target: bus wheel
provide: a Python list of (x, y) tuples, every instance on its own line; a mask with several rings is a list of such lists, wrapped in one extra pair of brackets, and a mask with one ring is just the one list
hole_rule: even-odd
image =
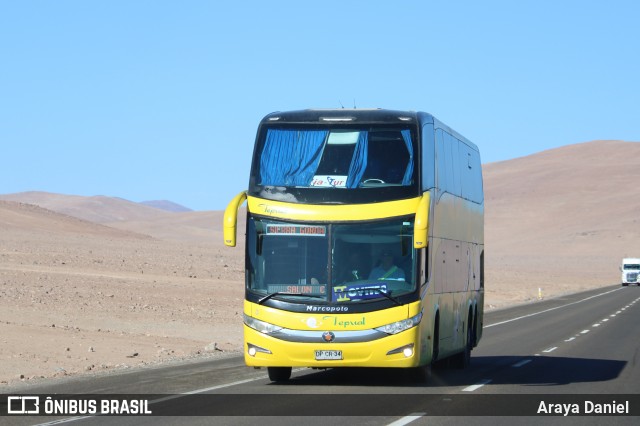
[(287, 381), (291, 378), (292, 367), (267, 367), (268, 375), (270, 380), (274, 382), (282, 382)]
[(470, 362), (472, 345), (473, 345), (473, 337), (471, 324), (469, 324), (467, 328), (466, 339), (466, 343), (464, 351), (454, 356), (452, 360), (454, 364), (457, 368), (463, 369), (469, 366)]
[(432, 365), (434, 365), (439, 361), (438, 356), (439, 358), (439, 315), (436, 315), (435, 323), (434, 328), (433, 344), (432, 349)]

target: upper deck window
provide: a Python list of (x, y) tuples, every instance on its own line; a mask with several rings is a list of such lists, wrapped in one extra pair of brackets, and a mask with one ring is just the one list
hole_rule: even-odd
[(343, 129), (274, 128), (268, 128), (265, 134), (263, 142), (259, 147), (259, 171), (256, 184), (262, 186), (309, 188), (356, 188), (396, 186), (409, 186), (413, 184), (414, 168), (414, 151), (410, 129), (393, 128)]

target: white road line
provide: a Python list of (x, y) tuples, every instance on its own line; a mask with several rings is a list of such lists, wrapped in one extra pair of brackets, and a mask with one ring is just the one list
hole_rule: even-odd
[(525, 359), (527, 360), (523, 360), (517, 363), (512, 365), (513, 368), (519, 368), (531, 362), (533, 360), (529, 359)]
[(413, 414), (406, 416), (388, 424), (388, 426), (403, 426), (408, 424), (426, 415), (426, 413), (413, 413)]
[(591, 326), (593, 327), (598, 327), (602, 324), (596, 323)]
[(563, 341), (565, 342), (570, 342), (576, 339), (576, 337), (572, 337), (570, 338)]
[(586, 329), (580, 332), (581, 334), (585, 334), (590, 332), (590, 330)]
[(493, 380), (489, 379), (484, 379), (479, 383), (471, 386), (465, 387), (467, 388), (462, 389), (463, 392), (472, 392), (478, 389), (491, 382)]
[(558, 348), (559, 347), (553, 347), (542, 351), (542, 352), (547, 353), (548, 353), (552, 352)]
[(80, 417), (75, 417), (63, 419), (56, 420), (49, 422), (37, 424), (36, 426), (48, 426), (73, 422), (78, 420), (87, 419), (95, 416), (82, 416)]
[(559, 306), (545, 310), (533, 313), (519, 317), (492, 324), (486, 325), (482, 328), (484, 329), (504, 324), (526, 318), (530, 317), (562, 308), (569, 306), (589, 300), (593, 298), (598, 297), (617, 291), (621, 290), (621, 288), (616, 289), (612, 290), (606, 292), (595, 295), (573, 302), (569, 303), (565, 305)]
[(602, 322), (606, 322), (610, 320), (607, 318), (601, 320)]

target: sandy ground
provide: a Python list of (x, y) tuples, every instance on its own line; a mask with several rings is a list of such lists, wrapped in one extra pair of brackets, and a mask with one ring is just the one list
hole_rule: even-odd
[(30, 218), (21, 219), (26, 226), (17, 227), (0, 223), (0, 385), (80, 374), (117, 370), (199, 356), (215, 356), (241, 350), (243, 279), (241, 250), (225, 252), (220, 247), (163, 241), (81, 222), (58, 223), (55, 230), (42, 231)]

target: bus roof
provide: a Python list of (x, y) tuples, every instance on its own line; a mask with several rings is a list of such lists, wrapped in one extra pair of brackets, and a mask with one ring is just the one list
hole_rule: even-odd
[(263, 118), (262, 123), (272, 123), (276, 122), (296, 123), (323, 122), (328, 123), (332, 122), (339, 123), (356, 123), (360, 122), (375, 123), (384, 123), (395, 122), (399, 123), (416, 122), (420, 118), (419, 122), (433, 122), (432, 116), (426, 113), (411, 111), (402, 111), (382, 109), (307, 109), (305, 110), (277, 112), (269, 114)]
[(427, 112), (380, 109), (340, 109), (310, 109), (290, 111), (274, 112), (265, 116), (259, 124), (264, 125), (281, 123), (294, 124), (307, 124), (312, 123), (333, 124), (381, 123), (416, 124), (420, 127), (425, 124), (433, 124), (435, 128), (441, 128), (459, 139), (478, 152), (477, 146), (466, 138)]

